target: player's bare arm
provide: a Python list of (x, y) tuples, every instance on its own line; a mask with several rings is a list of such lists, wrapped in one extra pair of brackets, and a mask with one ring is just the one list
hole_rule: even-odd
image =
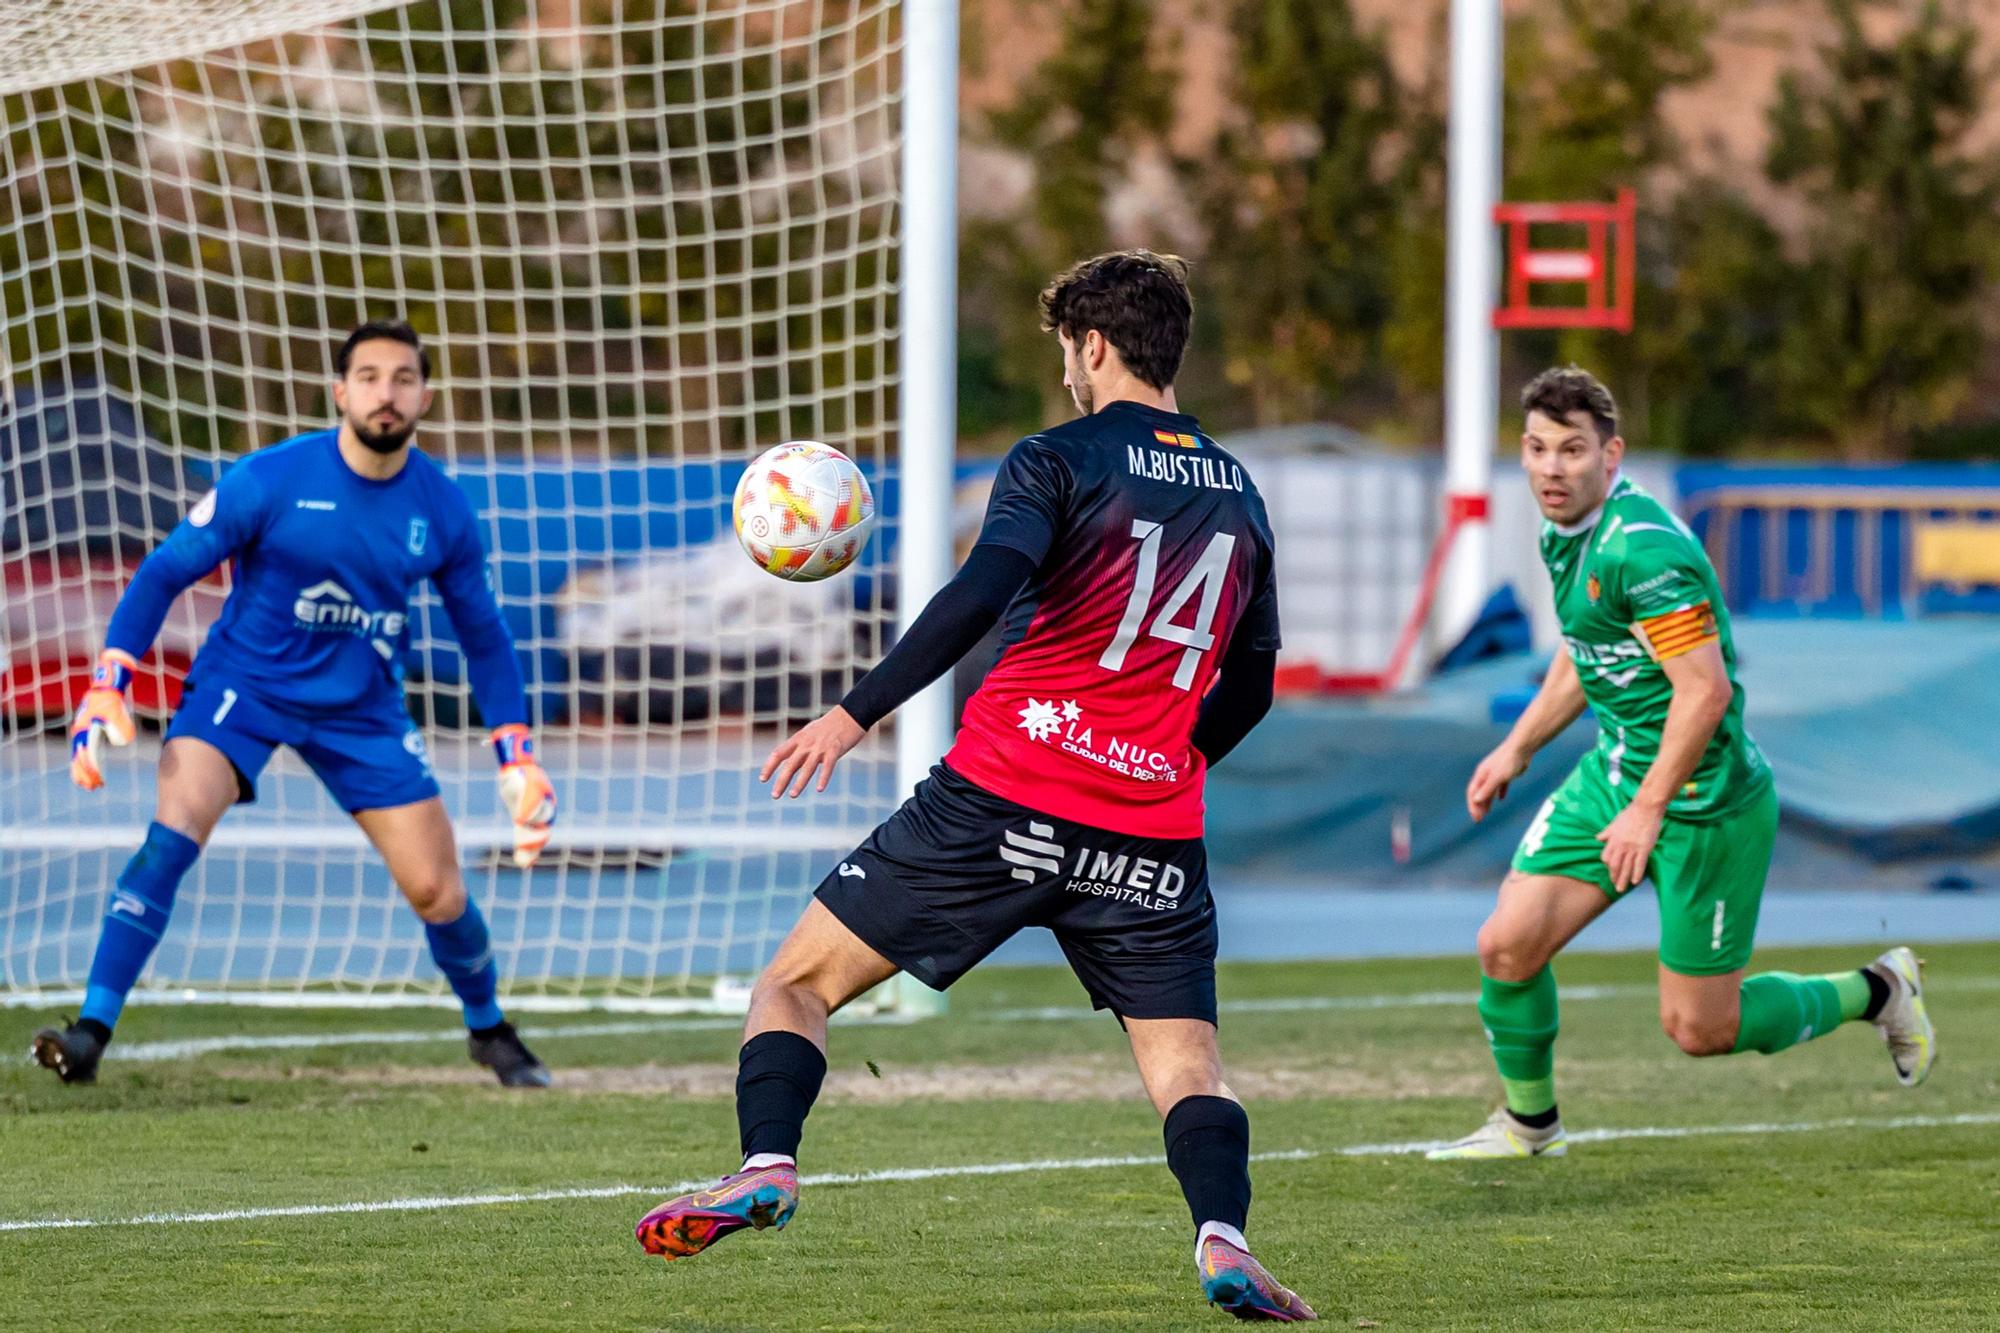
[(1661, 665), (1672, 686), (1672, 696), (1662, 734), (1660, 751), (1631, 803), (1597, 836), (1605, 843), (1603, 859), (1619, 892), (1643, 879), (1671, 798), (1693, 774), (1731, 703), (1733, 693), (1719, 641), (1711, 641), (1696, 649), (1667, 659)]
[(1558, 649), (1538, 691), (1503, 742), (1479, 762), (1468, 784), (1466, 798), (1468, 811), (1475, 822), (1484, 818), (1497, 800), (1504, 798), (1512, 782), (1525, 772), (1534, 754), (1577, 719), (1587, 704), (1573, 661), (1566, 649)]

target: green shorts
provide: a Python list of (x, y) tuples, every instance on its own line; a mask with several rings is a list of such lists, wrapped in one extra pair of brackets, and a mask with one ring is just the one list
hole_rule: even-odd
[[(1670, 971), (1689, 976), (1722, 975), (1746, 966), (1752, 953), (1755, 929), (1778, 824), (1778, 803), (1774, 784), (1766, 782), (1758, 796), (1733, 811), (1703, 822), (1666, 817), (1647, 869), (1657, 895), (1661, 920), (1660, 962)], [(1592, 883), (1616, 899), (1598, 835), (1623, 808), (1623, 802), (1592, 766), (1594, 754), (1585, 757), (1539, 810), (1516, 851), (1512, 868), (1521, 874), (1561, 876)]]

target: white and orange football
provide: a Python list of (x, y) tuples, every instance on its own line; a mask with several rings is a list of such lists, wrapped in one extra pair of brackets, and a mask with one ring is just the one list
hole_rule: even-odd
[(876, 520), (875, 499), (861, 470), (841, 451), (815, 441), (798, 441), (778, 445), (757, 458), (744, 473), (735, 490), (733, 512), (735, 530), (742, 547), (761, 568), (783, 580), (809, 582), (824, 579), (843, 570), (857, 558)]

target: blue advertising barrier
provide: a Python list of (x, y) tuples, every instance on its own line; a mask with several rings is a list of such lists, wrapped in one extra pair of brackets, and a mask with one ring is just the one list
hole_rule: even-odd
[[(1682, 511), (1714, 561), (1728, 602), (1737, 615), (1902, 619), (1930, 612), (2000, 612), (2000, 466), (1985, 464), (1915, 464), (1848, 467), (1703, 464), (1683, 467), (1676, 473)], [(1974, 559), (1937, 559), (1969, 546)], [(1960, 539), (1953, 545), (1935, 539), (1945, 532)]]

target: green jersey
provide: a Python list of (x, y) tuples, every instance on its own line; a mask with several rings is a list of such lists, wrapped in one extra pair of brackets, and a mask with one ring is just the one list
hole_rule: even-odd
[(1744, 692), (1736, 677), (1736, 658), (1729, 618), (1710, 560), (1687, 526), (1643, 489), (1620, 478), (1596, 515), (1570, 530), (1545, 521), (1539, 547), (1554, 584), (1556, 606), (1564, 637), (1585, 695), (1600, 724), (1595, 758), (1621, 808), (1633, 798), (1658, 753), (1673, 691), (1662, 662), (1718, 639), (1734, 695), (1692, 777), (1670, 801), (1668, 814), (1685, 819), (1714, 819), (1761, 795), (1770, 782), (1769, 768), (1743, 725)]

